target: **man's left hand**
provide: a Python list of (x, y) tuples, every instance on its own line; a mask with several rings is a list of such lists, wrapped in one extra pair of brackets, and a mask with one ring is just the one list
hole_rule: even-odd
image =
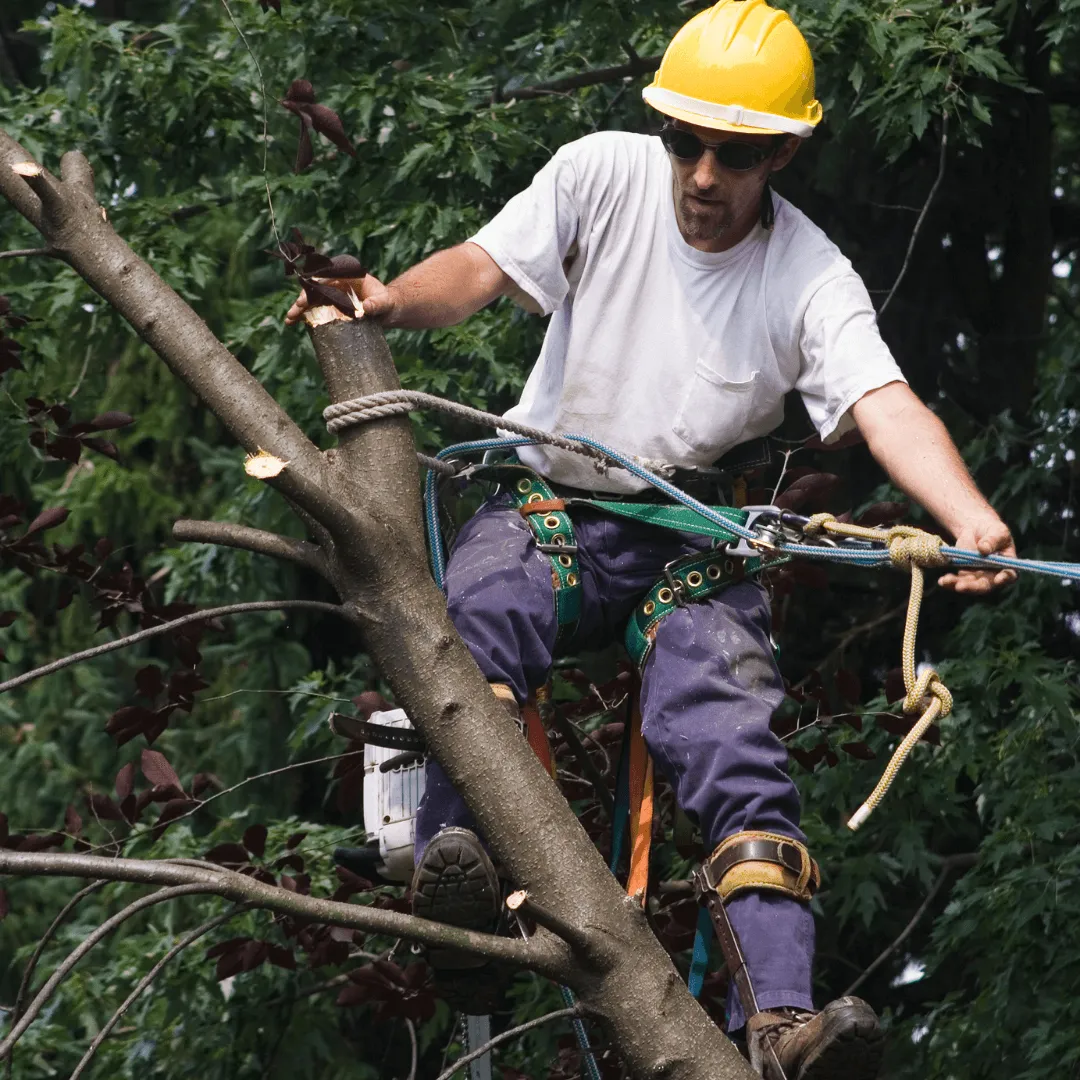
[[(1016, 558), (1016, 549), (1009, 530), (1005, 523), (995, 516), (977, 521), (958, 531), (955, 547), (970, 551), (977, 551), (983, 555), (997, 553)], [(945, 574), (937, 581), (939, 585), (952, 589), (959, 593), (987, 593), (1016, 579), (1016, 571), (1011, 569), (987, 570), (963, 569)]]

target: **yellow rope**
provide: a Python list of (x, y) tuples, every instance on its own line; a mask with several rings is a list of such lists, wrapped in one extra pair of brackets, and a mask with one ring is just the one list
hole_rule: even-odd
[(838, 522), (831, 514), (818, 514), (811, 518), (804, 530), (809, 536), (820, 532), (886, 543), (894, 566), (910, 570), (911, 586), (903, 639), (902, 664), (906, 695), (903, 705), (904, 713), (917, 714), (927, 694), (931, 699), (922, 715), (895, 750), (880, 780), (870, 795), (848, 821), (848, 828), (853, 831), (859, 828), (884, 797), (907, 757), (923, 735), (938, 718), (951, 712), (953, 705), (952, 695), (932, 668), (926, 668), (920, 675), (916, 674), (915, 645), (924, 586), (923, 567), (946, 565), (948, 561), (941, 553), (942, 539), (915, 527), (899, 525), (884, 529)]

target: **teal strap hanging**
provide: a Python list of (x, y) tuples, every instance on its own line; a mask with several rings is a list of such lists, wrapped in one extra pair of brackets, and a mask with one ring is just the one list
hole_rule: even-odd
[(699, 998), (709, 966), (713, 929), (708, 910), (703, 904), (699, 909), (688, 983), (688, 988), (693, 997)]

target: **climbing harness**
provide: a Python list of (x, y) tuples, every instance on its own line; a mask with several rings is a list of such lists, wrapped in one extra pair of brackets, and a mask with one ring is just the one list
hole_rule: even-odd
[[(425, 466), (424, 503), (432, 573), (437, 586), (445, 590), (446, 559), (439, 519), (439, 481), (495, 480), (532, 529), (538, 549), (550, 557), (560, 639), (571, 635), (581, 611), (581, 580), (569, 508), (575, 504), (666, 528), (712, 537), (713, 549), (672, 562), (629, 618), (625, 646), (640, 674), (662, 619), (683, 604), (705, 600), (729, 585), (793, 557), (868, 567), (892, 565), (910, 573), (911, 585), (903, 640), (904, 712), (921, 715), (896, 750), (874, 790), (847, 823), (857, 830), (881, 801), (909, 753), (930, 726), (952, 710), (953, 698), (934, 669), (915, 670), (915, 643), (923, 591), (923, 568), (950, 565), (973, 569), (1017, 569), (1070, 580), (1080, 577), (1080, 564), (980, 554), (945, 544), (941, 538), (911, 526), (871, 528), (841, 522), (828, 513), (805, 517), (774, 506), (714, 507), (699, 501), (644, 464), (583, 434), (555, 435), (424, 393), (396, 389), (332, 405), (323, 414), (332, 433), (362, 422), (431, 408), (511, 434), (455, 444), (430, 457), (418, 455)], [(724, 841), (693, 875), (694, 888), (701, 907), (691, 963), (689, 989), (698, 997), (708, 965), (710, 920), (748, 1018), (759, 1011), (738, 939), (726, 912), (725, 901), (742, 889), (773, 889), (806, 901), (820, 883), (818, 868), (802, 844), (780, 835), (742, 832)], [(637, 693), (632, 694), (617, 779), (610, 867), (617, 871), (629, 822), (631, 857), (626, 891), (643, 906), (646, 896), (653, 807), (653, 768), (642, 737)], [(619, 467), (668, 497), (670, 504), (598, 498), (560, 498), (543, 478), (516, 460), (472, 463), (467, 459), (492, 452), (503, 454), (529, 444), (544, 444), (589, 457), (599, 472)], [(523, 710), (530, 742), (554, 777), (538, 701), (532, 699)], [(599, 1076), (583, 1025), (574, 1024), (590, 1079)], [(574, 995), (562, 988), (568, 1004)]]

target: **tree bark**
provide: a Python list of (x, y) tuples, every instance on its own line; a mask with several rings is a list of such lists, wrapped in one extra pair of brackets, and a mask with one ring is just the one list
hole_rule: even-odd
[[(376, 665), (462, 794), (512, 880), (557, 921), (576, 930), (563, 963), (548, 971), (575, 990), (586, 1010), (598, 1017), (636, 1079), (737, 1080), (754, 1074), (692, 997), (637, 906), (623, 893), (570, 808), (498, 702), (447, 616), (444, 599), (426, 570), (415, 448), (407, 416), (372, 421), (343, 433), (336, 448), (321, 455), (253, 377), (220, 344), (198, 316), (113, 232), (93, 198), (89, 167), (81, 155), (65, 155), (61, 182), (45, 173), (24, 180), (9, 167), (30, 157), (0, 130), (0, 190), (82, 277), (119, 312), (250, 452), (262, 447), (289, 464), (272, 482), (314, 519), (327, 572)], [(333, 402), (400, 386), (381, 331), (368, 320), (338, 320), (312, 329), (316, 353)]]

